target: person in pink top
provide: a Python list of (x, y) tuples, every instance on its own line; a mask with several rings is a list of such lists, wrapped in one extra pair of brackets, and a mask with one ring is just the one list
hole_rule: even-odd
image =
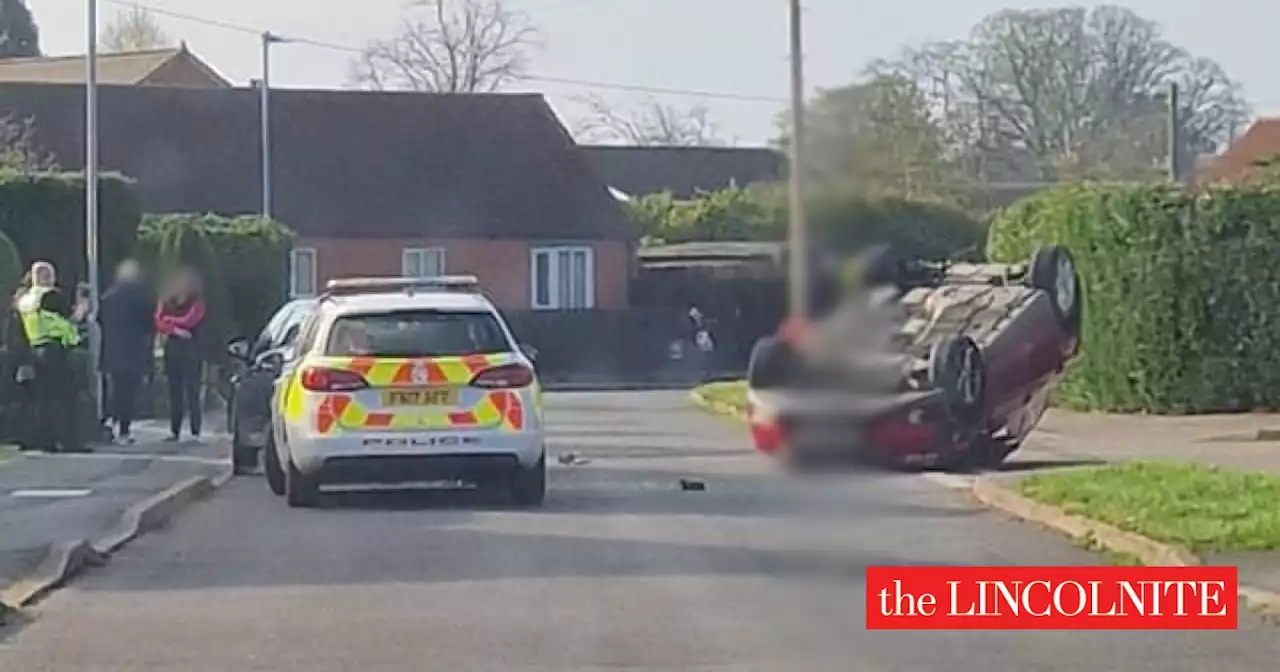
[(198, 440), (201, 433), (201, 410), (202, 352), (200, 334), (205, 315), (205, 306), (200, 278), (194, 270), (185, 267), (174, 275), (159, 300), (155, 313), (155, 328), (163, 340), (164, 371), (167, 380), (171, 433), (168, 441), (178, 441), (185, 416), (189, 418), (192, 438)]

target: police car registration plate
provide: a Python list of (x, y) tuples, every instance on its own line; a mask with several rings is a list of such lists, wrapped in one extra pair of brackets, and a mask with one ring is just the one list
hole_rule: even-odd
[(383, 406), (453, 406), (457, 404), (457, 389), (436, 389), (398, 390), (383, 391), (382, 400)]

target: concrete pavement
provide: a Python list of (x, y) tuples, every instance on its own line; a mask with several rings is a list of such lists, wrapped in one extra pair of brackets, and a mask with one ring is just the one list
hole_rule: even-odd
[[(543, 511), (510, 510), (481, 496), (430, 494), (337, 495), (321, 510), (295, 511), (268, 494), (261, 478), (239, 478), (169, 528), (144, 537), (124, 549), (117, 560), (35, 606), (33, 621), (0, 640), (0, 669), (29, 672), (182, 670), (188, 672), (499, 670), (1028, 670), (1223, 671), (1274, 670), (1280, 653), (1277, 631), (1243, 614), (1240, 631), (1212, 633), (964, 632), (869, 632), (864, 629), (863, 567), (872, 564), (1096, 564), (1102, 560), (1056, 535), (988, 513), (955, 492), (913, 475), (871, 473), (800, 485), (774, 475), (748, 451), (743, 427), (693, 411), (682, 392), (548, 394), (553, 454), (576, 452), (581, 466), (553, 465), (549, 502)], [(706, 492), (679, 492), (679, 478), (701, 478)]]
[(97, 453), (69, 455), (47, 454), (20, 454), (0, 466), (0, 592), (33, 570), (47, 555), (52, 545), (71, 540), (93, 539), (115, 526), (128, 508), (186, 479), (198, 476), (212, 476), (225, 467), (220, 456), (226, 449), (213, 443), (196, 446), (186, 444), (164, 445), (143, 440), (133, 446), (101, 447)]

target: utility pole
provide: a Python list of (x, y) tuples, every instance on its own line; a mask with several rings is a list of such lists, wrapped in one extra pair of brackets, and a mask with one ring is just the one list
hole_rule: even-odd
[(261, 213), (264, 218), (272, 218), (271, 157), (270, 108), (269, 100), (270, 84), (270, 46), (274, 43), (283, 41), (268, 31), (261, 34), (262, 68), (260, 87), (260, 117), (261, 127), (260, 132), (261, 154)]
[(1167, 167), (1169, 180), (1176, 183), (1181, 182), (1183, 172), (1181, 164), (1182, 146), (1182, 133), (1179, 110), (1179, 91), (1176, 83), (1170, 83), (1167, 99), (1168, 104), (1167, 117)]
[(792, 134), (790, 147), (789, 186), (790, 217), (789, 228), (789, 312), (792, 319), (802, 319), (808, 316), (809, 294), (809, 250), (804, 203), (804, 191), (803, 177), (804, 171), (803, 150), (805, 142), (804, 115), (803, 56), (801, 22), (802, 9), (800, 0), (789, 0), (790, 10), (791, 108)]
[(87, 318), (89, 340), (90, 378), (95, 401), (98, 422), (105, 417), (104, 392), (100, 366), (100, 332), (97, 324), (100, 290), (99, 279), (98, 134), (98, 79), (97, 70), (98, 0), (87, 0), (87, 31), (85, 77), (86, 84), (85, 133), (85, 244), (89, 293), (89, 313)]

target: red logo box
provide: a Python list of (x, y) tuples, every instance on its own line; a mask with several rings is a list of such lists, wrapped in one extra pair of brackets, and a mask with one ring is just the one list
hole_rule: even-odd
[(867, 593), (866, 620), (868, 629), (885, 630), (941, 629), (1069, 630), (1233, 630), (1238, 626), (1238, 572), (1236, 567), (1023, 567), (1003, 566), (995, 567), (867, 567)]

